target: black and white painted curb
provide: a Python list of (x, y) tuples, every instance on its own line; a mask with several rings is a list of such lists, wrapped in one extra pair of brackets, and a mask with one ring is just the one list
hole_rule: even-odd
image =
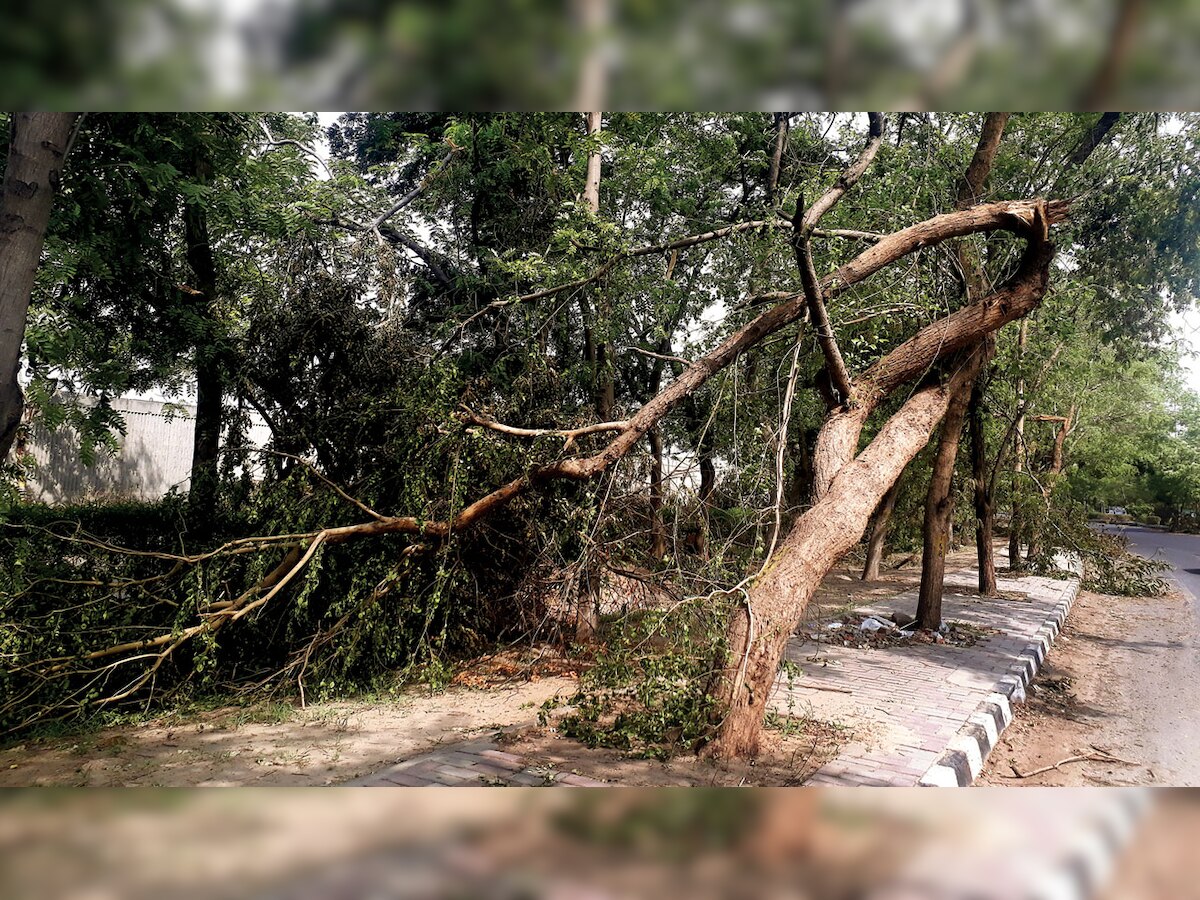
[(956, 806), (953, 799), (936, 801), (939, 808), (953, 807), (953, 817), (936, 827), (936, 837), (931, 837), (892, 880), (868, 894), (869, 900), (1090, 900), (1105, 889), (1153, 799), (1153, 791), (1145, 788), (1113, 788), (1100, 791), (1086, 788), (993, 788), (963, 796)]
[(1078, 594), (1080, 582), (1077, 576), (1068, 583), (1061, 598), (1048, 618), (1022, 650), (1008, 672), (1000, 678), (997, 687), (976, 709), (952, 739), (943, 753), (918, 781), (920, 787), (969, 787), (980, 774), (987, 756), (998, 742), (999, 736), (1013, 720), (1012, 705), (1026, 701), (1026, 690), (1042, 666), (1053, 643), (1064, 624)]
[(1076, 833), (1066, 849), (1055, 862), (1033, 877), (1029, 900), (1089, 900), (1107, 885), (1119, 860), (1153, 801), (1151, 789), (1143, 788), (1105, 789), (1110, 802), (1093, 811), (1088, 821)]

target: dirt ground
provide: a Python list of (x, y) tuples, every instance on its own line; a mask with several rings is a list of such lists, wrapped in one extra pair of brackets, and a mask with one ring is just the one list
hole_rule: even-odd
[(1200, 886), (1197, 882), (1192, 862), (1197, 844), (1200, 840), (1200, 797), (1194, 791), (1160, 791), (1157, 804), (1135, 834), (1133, 841), (1122, 855), (1105, 890), (1101, 892), (1097, 900), (1197, 900), (1200, 896)]
[(536, 718), (538, 707), (552, 696), (573, 694), (577, 680), (568, 674), (494, 679), (477, 672), (473, 686), (455, 685), (438, 694), (413, 688), (394, 699), (308, 705), (305, 709), (279, 703), (217, 709), (194, 714), (168, 714), (142, 724), (110, 728), (62, 738), (34, 740), (0, 751), (0, 786), (287, 786), (330, 785), (369, 773), (442, 743), (465, 740)]
[[(504, 654), (465, 668), (448, 691), (433, 693), (415, 688), (390, 699), (313, 704), (303, 709), (287, 703), (266, 703), (193, 712), (171, 712), (145, 722), (50, 738), (31, 739), (0, 750), (0, 786), (295, 786), (339, 784), (440, 745), (505, 731), (506, 748), (529, 756), (536, 764), (633, 785), (677, 785), (800, 784), (833, 755), (851, 735), (833, 723), (805, 720), (799, 728), (764, 733), (765, 750), (753, 764), (717, 766), (686, 755), (668, 763), (632, 758), (617, 751), (589, 749), (535, 723), (540, 706), (553, 697), (569, 698), (576, 690), (578, 673), (548, 657), (538, 669)], [(861, 562), (851, 558), (831, 572), (810, 606), (809, 617), (815, 620), (833, 618), (874, 596), (914, 587), (919, 580), (919, 562), (899, 555), (877, 583), (858, 580)], [(948, 569), (971, 563), (972, 552), (967, 549), (950, 555)]]
[[(1146, 719), (1162, 704), (1152, 681), (1144, 685), (1123, 675), (1145, 667), (1146, 637), (1158, 638), (1157, 655), (1170, 653), (1170, 638), (1186, 631), (1187, 601), (1177, 593), (1163, 598), (1128, 598), (1085, 592), (1080, 594), (1046, 662), (1029, 691), (1027, 703), (1015, 707), (1015, 718), (988, 759), (978, 785), (1031, 786), (1112, 786), (1176, 784), (1170, 773), (1156, 762), (1164, 749), (1146, 727)], [(1058, 763), (1061, 767), (1025, 778), (1016, 777)], [(1103, 753), (1125, 762), (1100, 759)], [(1062, 763), (1071, 757), (1097, 757)], [(1169, 687), (1159, 683), (1159, 693)]]

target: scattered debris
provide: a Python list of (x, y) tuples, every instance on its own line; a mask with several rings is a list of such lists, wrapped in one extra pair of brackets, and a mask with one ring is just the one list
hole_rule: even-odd
[(882, 630), (891, 630), (895, 629), (894, 623), (873, 616), (869, 616), (862, 621), (858, 627), (860, 631), (876, 632)]
[(1041, 767), (1032, 771), (1023, 773), (1010, 763), (1010, 767), (1014, 774), (1001, 776), (1007, 779), (1025, 779), (1054, 770), (1059, 770), (1061, 766), (1086, 761), (1113, 763), (1132, 766), (1137, 766), (1141, 764), (1114, 756), (1105, 750), (1092, 746), (1092, 753), (1076, 755), (1065, 758), (1051, 765)]
[(862, 649), (877, 649), (896, 646), (906, 643), (941, 644), (965, 647), (972, 646), (986, 636), (1000, 633), (996, 630), (969, 623), (953, 621), (943, 623), (937, 632), (924, 631), (915, 628), (915, 621), (912, 616), (901, 613), (891, 613), (890, 618), (878, 613), (865, 616), (857, 625), (848, 625), (842, 622), (832, 622), (824, 626), (824, 630), (806, 632), (807, 638), (818, 643), (839, 644), (844, 647)]

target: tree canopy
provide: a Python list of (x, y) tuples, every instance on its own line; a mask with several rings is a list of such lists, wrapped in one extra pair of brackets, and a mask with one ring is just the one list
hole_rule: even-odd
[[(712, 616), (710, 645), (684, 668), (695, 736), (740, 754), (755, 744), (725, 733), (773, 616), (783, 628), (804, 610), (810, 584), (858, 541), (883, 497), (899, 480), (889, 542), (913, 548), (938, 425), (958, 395), (978, 408), (979, 463), (958, 453), (956, 493), (979, 483), (1036, 565), (1063, 548), (1079, 550), (1082, 515), (1117, 505), (1185, 525), (1200, 508), (1200, 407), (1182, 379), (1170, 318), (1191, 306), (1200, 274), (1196, 115), (1017, 113), (1001, 123), (983, 181), (970, 181), (986, 120), (982, 114), (604, 113), (596, 132), (576, 113), (346, 113), (323, 134), (313, 114), (87, 114), (78, 123), (47, 227), (25, 332), (23, 381), (30, 414), (49, 428), (73, 425), (85, 454), (115, 448), (123, 424), (110, 399), (150, 391), (198, 403), (192, 494), (148, 505), (52, 511), (16, 499), (24, 457), (9, 459), (0, 534), (0, 728), (233, 684), (286, 684), (313, 695), (382, 684), (398, 670), (436, 680), (453, 659), (500, 639), (540, 639), (594, 617), (603, 578), (632, 571)], [(252, 420), (270, 431), (266, 448), (248, 444)], [(976, 510), (960, 501), (952, 514), (969, 527)], [(727, 673), (724, 689), (701, 673)]]

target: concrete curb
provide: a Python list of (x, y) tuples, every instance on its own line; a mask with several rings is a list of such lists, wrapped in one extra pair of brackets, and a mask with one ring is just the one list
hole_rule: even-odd
[(1152, 790), (1145, 788), (1127, 788), (1114, 791), (1118, 796), (1096, 813), (1075, 838), (1066, 854), (1052, 867), (1035, 878), (1029, 900), (1088, 900), (1107, 884), (1122, 853), (1131, 841), (1137, 827), (1153, 803)]
[(1059, 601), (1032, 640), (1027, 643), (1007, 673), (1000, 678), (997, 691), (983, 701), (950, 741), (946, 750), (918, 781), (918, 787), (966, 787), (971, 785), (979, 775), (988, 755), (998, 742), (999, 736), (1013, 720), (1012, 706), (1025, 701), (1027, 688), (1042, 666), (1049, 651), (1066, 620), (1080, 589), (1080, 579), (1074, 578), (1067, 584)]
[[(1154, 799), (1152, 788), (1118, 788), (1108, 789), (1034, 788), (1017, 791), (992, 787), (990, 797), (983, 797), (977, 832), (965, 823), (961, 834), (931, 841), (923, 853), (918, 852), (892, 882), (868, 894), (869, 900), (1088, 900), (1107, 887), (1116, 867)], [(974, 802), (957, 807), (958, 815), (981, 803), (976, 794)]]

